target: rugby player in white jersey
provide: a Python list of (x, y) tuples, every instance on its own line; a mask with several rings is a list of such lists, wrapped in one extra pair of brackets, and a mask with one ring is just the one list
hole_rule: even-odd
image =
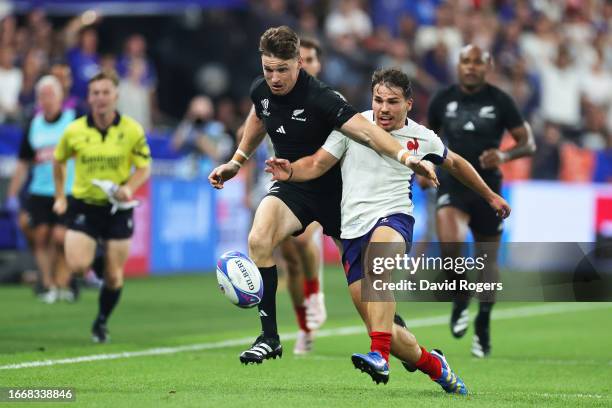
[[(272, 173), (274, 180), (300, 182), (319, 177), (340, 160), (343, 183), (341, 214), (341, 233), (343, 252), (343, 262), (352, 299), (366, 326), (371, 339), (371, 351), (366, 354), (352, 354), (353, 365), (372, 376), (373, 381), (387, 383), (389, 375), (389, 354), (393, 355), (410, 367), (420, 370), (450, 393), (467, 394), (467, 388), (461, 379), (451, 370), (440, 350), (428, 351), (419, 345), (412, 333), (394, 321), (395, 301), (369, 302), (361, 299), (361, 281), (364, 275), (361, 259), (362, 249), (373, 243), (395, 243), (394, 248), (401, 247), (403, 253), (411, 242), (414, 221), (410, 190), (414, 176), (413, 172), (335, 131), (315, 154), (300, 159), (292, 163), (278, 157), (267, 161), (267, 172)], [(487, 200), (500, 217), (507, 217), (511, 209), (504, 199), (492, 191), (468, 162), (446, 148), (439, 137), (432, 131), (406, 117), (412, 106), (412, 92), (409, 77), (399, 69), (383, 69), (375, 72), (372, 79), (372, 110), (362, 113), (365, 117), (393, 135), (411, 154), (414, 160), (425, 160), (439, 165)]]

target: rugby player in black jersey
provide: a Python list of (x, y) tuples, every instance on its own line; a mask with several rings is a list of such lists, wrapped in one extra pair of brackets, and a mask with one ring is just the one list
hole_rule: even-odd
[[(299, 53), (299, 40), (295, 32), (286, 26), (269, 28), (260, 39), (260, 50), (264, 75), (253, 82), (250, 93), (254, 106), (246, 121), (244, 135), (231, 161), (214, 169), (209, 176), (211, 186), (222, 189), (224, 182), (235, 176), (242, 165), (261, 142), (266, 133), (270, 136), (276, 155), (294, 161), (314, 153), (322, 146), (333, 129), (338, 129), (351, 138), (403, 163), (418, 173), (438, 182), (430, 163), (416, 160), (389, 134), (366, 119), (330, 88), (301, 70), (302, 63)], [(258, 206), (248, 240), (249, 254), (260, 270), (264, 286), (264, 296), (258, 307), (263, 331), (251, 347), (239, 355), (242, 363), (260, 363), (266, 359), (282, 356), (282, 347), (278, 338), (275, 298), (278, 280), (272, 252), (288, 236), (301, 234), (312, 221), (319, 221), (325, 234), (338, 239), (340, 234), (340, 204), (342, 192), (340, 168), (336, 165), (320, 178), (299, 183), (288, 181), (275, 183)]]
[[(458, 65), (458, 83), (441, 90), (431, 100), (428, 111), (428, 126), (446, 141), (448, 148), (462, 156), (471, 163), (492, 190), (499, 194), (501, 190), (502, 177), (499, 167), (503, 163), (522, 157), (532, 155), (535, 151), (535, 142), (529, 125), (523, 119), (511, 97), (498, 88), (488, 83), (485, 78), (492, 61), (489, 53), (474, 45), (467, 45), (461, 50)], [(440, 179), (437, 204), (437, 232), (441, 243), (463, 243), (470, 228), (478, 249), (487, 248), (489, 279), (497, 279), (497, 256), (503, 225), (502, 221), (483, 199), (454, 179), (443, 174)], [(495, 300), (489, 293), (479, 304), (479, 312), (475, 320), (475, 334), (471, 352), (479, 358), (490, 354), (490, 313)], [(450, 326), (453, 336), (459, 338), (465, 335), (469, 324), (468, 307), (468, 296), (458, 292), (453, 303)], [(501, 138), (507, 130), (516, 142), (511, 149), (500, 151)], [(444, 256), (459, 256), (460, 245), (448, 245), (443, 248)]]

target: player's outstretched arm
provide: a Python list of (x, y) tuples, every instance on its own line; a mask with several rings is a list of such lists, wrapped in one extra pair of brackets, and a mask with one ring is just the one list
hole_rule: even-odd
[(209, 182), (214, 188), (219, 189), (223, 188), (224, 182), (234, 177), (243, 165), (257, 148), (265, 136), (266, 132), (263, 121), (257, 117), (254, 107), (252, 108), (244, 124), (244, 131), (237, 150), (230, 161), (217, 167), (209, 174), (208, 178)]
[[(406, 164), (405, 160), (409, 155), (408, 151), (403, 148), (400, 143), (384, 130), (369, 121), (362, 114), (356, 114), (350, 119), (344, 123), (340, 129), (342, 133), (359, 143), (367, 146), (380, 153)], [(400, 156), (400, 151), (403, 155)]]
[(488, 185), (484, 181), (471, 164), (458, 154), (448, 150), (448, 154), (441, 167), (448, 171), (451, 175), (485, 199), (500, 218), (505, 218), (509, 216), (511, 210), (509, 204), (500, 196), (490, 189)]
[(273, 158), (266, 160), (266, 166), (265, 171), (272, 174), (272, 180), (301, 182), (317, 178), (325, 173), (340, 160), (322, 148), (319, 148), (315, 154), (304, 157), (292, 163), (285, 159)]
[(439, 184), (433, 167), (421, 160), (417, 160), (413, 157), (410, 154), (396, 139), (384, 130), (369, 121), (360, 114), (355, 114), (352, 118), (347, 121), (340, 129), (342, 133), (359, 143), (367, 146), (378, 152), (394, 159), (410, 168), (416, 173), (430, 179), (435, 186)]
[(486, 150), (480, 155), (479, 159), (481, 167), (486, 169), (498, 167), (500, 165), (506, 162), (522, 157), (531, 156), (535, 153), (536, 149), (535, 139), (530, 126), (526, 121), (523, 125), (512, 129), (509, 132), (517, 144), (511, 149), (504, 151), (497, 149), (490, 149)]

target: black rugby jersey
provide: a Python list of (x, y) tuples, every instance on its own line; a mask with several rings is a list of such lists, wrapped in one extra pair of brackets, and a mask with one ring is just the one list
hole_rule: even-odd
[[(271, 139), (276, 157), (286, 159), (292, 162), (315, 153), (325, 142), (332, 130), (339, 128), (358, 112), (327, 85), (307, 74), (304, 70), (300, 70), (297, 82), (292, 90), (288, 94), (280, 96), (272, 94), (263, 76), (258, 77), (252, 84), (250, 94), (257, 116), (264, 122), (267, 132)], [(341, 191), (341, 176), (339, 162), (322, 176), (313, 180), (294, 184), (305, 190), (314, 191)]]
[[(486, 149), (499, 148), (504, 132), (523, 125), (524, 121), (518, 109), (510, 96), (498, 88), (490, 84), (486, 84), (481, 90), (473, 94), (467, 94), (460, 89), (459, 85), (455, 84), (440, 91), (432, 98), (428, 110), (428, 125), (446, 141), (448, 148), (462, 156), (470, 162), (487, 183), (501, 180), (501, 172), (497, 169), (482, 169), (479, 163), (479, 157)], [(461, 184), (450, 176), (447, 181), (452, 184)]]

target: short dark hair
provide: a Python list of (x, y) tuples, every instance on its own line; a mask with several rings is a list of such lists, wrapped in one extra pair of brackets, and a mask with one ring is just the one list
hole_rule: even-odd
[(88, 86), (92, 83), (98, 81), (107, 79), (111, 81), (116, 87), (119, 85), (119, 77), (116, 71), (114, 70), (104, 70), (97, 73), (97, 74), (90, 78), (88, 82)]
[(300, 40), (300, 47), (306, 48), (309, 49), (314, 49), (318, 58), (320, 59), (322, 55), (322, 49), (320, 44), (319, 41), (313, 38), (307, 37), (302, 37)]
[(271, 27), (263, 33), (260, 39), (259, 51), (264, 55), (278, 58), (286, 60), (288, 59), (299, 58), (299, 53), (300, 41), (296, 33), (292, 29), (287, 26)]
[(413, 93), (410, 78), (400, 68), (382, 68), (377, 70), (372, 74), (371, 87), (372, 93), (376, 85), (384, 85), (388, 87), (396, 87), (401, 89), (405, 99), (411, 98)]

